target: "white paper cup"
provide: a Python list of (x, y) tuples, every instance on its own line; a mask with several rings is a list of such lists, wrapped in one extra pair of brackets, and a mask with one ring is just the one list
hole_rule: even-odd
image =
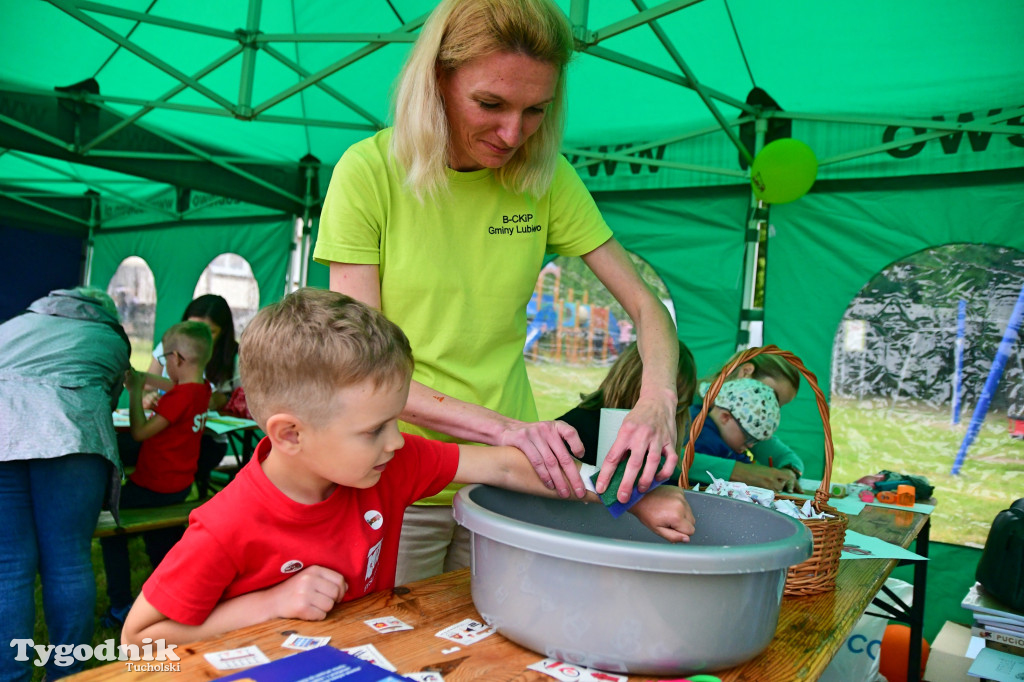
[(616, 438), (624, 418), (630, 410), (624, 409), (602, 408), (601, 411), (596, 458), (596, 466), (600, 468)]

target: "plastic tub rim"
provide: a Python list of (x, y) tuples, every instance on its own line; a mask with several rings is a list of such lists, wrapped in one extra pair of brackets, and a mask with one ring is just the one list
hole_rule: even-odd
[[(453, 509), (455, 520), (472, 532), (519, 549), (539, 553), (560, 559), (623, 569), (681, 574), (743, 574), (785, 569), (810, 558), (813, 548), (812, 533), (801, 521), (761, 507), (757, 513), (777, 514), (792, 526), (793, 534), (771, 542), (742, 545), (702, 545), (649, 543), (597, 536), (541, 526), (500, 514), (483, 506), (472, 499), (472, 492), (485, 486), (473, 484), (460, 489), (455, 495)], [(732, 501), (738, 505), (751, 503)]]

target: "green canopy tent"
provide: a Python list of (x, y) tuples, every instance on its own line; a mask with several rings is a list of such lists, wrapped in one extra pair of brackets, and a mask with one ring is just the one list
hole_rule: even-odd
[[(647, 6), (642, 0), (562, 0), (580, 49), (569, 74), (569, 125), (563, 151), (579, 170), (620, 240), (658, 269), (674, 300), (681, 337), (693, 348), (701, 371), (710, 371), (735, 348), (750, 320), (764, 317), (765, 340), (798, 353), (827, 392), (832, 337), (850, 297), (883, 265), (927, 246), (966, 241), (1024, 248), (1024, 233), (1013, 221), (1024, 201), (1024, 68), (1024, 5), (985, 0), (966, 11), (955, 2), (761, 3), (750, 0), (672, 0)], [(250, 260), (265, 304), (282, 295), (291, 268), (312, 284), (326, 285), (326, 269), (308, 262), (318, 209), (334, 163), (347, 146), (388, 124), (388, 90), (433, 1), (405, 0), (255, 0), (214, 3), (195, 0), (3, 0), (0, 45), (0, 225), (82, 237), (88, 244), (87, 277), (102, 287), (125, 256), (142, 254), (155, 272), (158, 290), (157, 329), (165, 328), (182, 309), (201, 270), (212, 256), (230, 250)], [(767, 209), (751, 204), (746, 156), (770, 140), (787, 134), (809, 143), (821, 163), (815, 190), (797, 202)], [(820, 426), (810, 391), (803, 391), (787, 413), (781, 434), (805, 453), (820, 451)], [(759, 233), (769, 234), (765, 308), (754, 311), (752, 297)]]

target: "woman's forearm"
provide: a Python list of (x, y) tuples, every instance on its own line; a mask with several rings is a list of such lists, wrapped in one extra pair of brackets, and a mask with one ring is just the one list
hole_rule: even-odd
[(514, 421), (490, 409), (454, 398), (414, 380), (411, 385), (409, 397), (401, 416), (401, 420), (467, 441), (497, 446), (501, 434)]

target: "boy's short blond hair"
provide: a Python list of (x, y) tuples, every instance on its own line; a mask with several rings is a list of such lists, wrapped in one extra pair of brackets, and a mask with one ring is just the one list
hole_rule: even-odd
[(163, 334), (162, 343), (165, 354), (176, 350), (186, 358), (201, 367), (205, 367), (211, 358), (213, 342), (211, 330), (206, 324), (196, 321), (183, 321), (173, 325)]
[(387, 383), (404, 384), (412, 378), (413, 360), (410, 344), (404, 332), (380, 312), (341, 293), (304, 287), (284, 297), (281, 301), (260, 310), (241, 335), (239, 350), (241, 380), (249, 409), (256, 421), (264, 428), (270, 415), (283, 412), (295, 414), (319, 427), (335, 415), (334, 400), (339, 389), (369, 380), (378, 387)]

